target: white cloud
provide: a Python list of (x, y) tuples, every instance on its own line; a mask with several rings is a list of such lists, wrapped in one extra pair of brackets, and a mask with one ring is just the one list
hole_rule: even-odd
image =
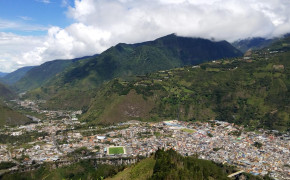
[(27, 52), (29, 52), (34, 48), (42, 45), (44, 38), (39, 37), (25, 36), (21, 36), (10, 33), (6, 33), (0, 32), (0, 71), (7, 72), (18, 69), (20, 67), (33, 65), (38, 62), (34, 60), (36, 59), (23, 58), (23, 55)]
[[(172, 33), (177, 33), (178, 35), (185, 36), (209, 38), (213, 37), (218, 40), (224, 39), (230, 41), (250, 37), (254, 37), (258, 36), (265, 37), (279, 36), (290, 31), (290, 13), (288, 13), (290, 6), (290, 1), (286, 0), (183, 0), (82, 0), (76, 0), (73, 7), (69, 5), (67, 0), (62, 0), (62, 5), (68, 7), (67, 16), (75, 22), (66, 28), (51, 27), (42, 43), (32, 46), (31, 50), (27, 51), (22, 51), (15, 55), (20, 55), (18, 64), (31, 64), (33, 60), (37, 64), (50, 60), (63, 58), (64, 59), (71, 58), (99, 53), (119, 42), (132, 43), (140, 42), (157, 38)], [(0, 27), (14, 25), (2, 23), (0, 19)], [(11, 60), (16, 59), (11, 53)], [(51, 2), (47, 0), (40, 0), (43, 2)]]

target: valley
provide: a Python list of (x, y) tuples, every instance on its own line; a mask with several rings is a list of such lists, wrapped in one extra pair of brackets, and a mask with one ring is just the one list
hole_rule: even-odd
[[(28, 179), (81, 178), (88, 178), (94, 175), (99, 178), (133, 177), (134, 167), (145, 166), (148, 170), (139, 176), (143, 179), (157, 179), (164, 176), (176, 177), (172, 170), (163, 170), (161, 174), (158, 173), (158, 154), (169, 154), (178, 159), (176, 163), (183, 168), (174, 170), (182, 172), (194, 167), (186, 164), (197, 163), (196, 174), (183, 173), (184, 177), (194, 177), (198, 179), (201, 174), (211, 178), (224, 179), (232, 178), (265, 179), (287, 179), (289, 175), (289, 84), (289, 52), (285, 44), (289, 43), (289, 38), (282, 39), (264, 49), (248, 51), (243, 57), (228, 57), (217, 59), (208, 59), (201, 63), (187, 61), (192, 58), (189, 54), (178, 66), (161, 66), (155, 69), (149, 65), (141, 72), (142, 66), (134, 54), (134, 59), (139, 63), (131, 65), (137, 69), (124, 74), (125, 70), (116, 68), (113, 73), (111, 64), (102, 64), (110, 62), (114, 64), (123, 51), (136, 52), (150, 45), (171, 44), (180, 41), (174, 34), (154, 41), (132, 45), (120, 44), (99, 55), (68, 61), (53, 61), (33, 68), (17, 82), (9, 87), (4, 85), (0, 88), (4, 106), (20, 116), (13, 118), (15, 122), (8, 124), (7, 120), (0, 124), (0, 161), (4, 167), (0, 172), (1, 179), (13, 179), (23, 176)], [(156, 57), (155, 51), (138, 54), (149, 57)], [(58, 66), (59, 68), (52, 72), (42, 74), (44, 70)], [(204, 164), (216, 171), (211, 174), (204, 168)], [(182, 43), (196, 41), (196, 39), (181, 39)], [(67, 169), (81, 167), (79, 173)], [(19, 99), (11, 89), (21, 92)], [(106, 58), (113, 55), (116, 57), (107, 62)], [(102, 71), (104, 67), (108, 68), (106, 72)], [(20, 117), (25, 117), (27, 121), (23, 121)], [(237, 177), (227, 177), (232, 174)], [(126, 52), (124, 57), (129, 56)], [(18, 85), (24, 82), (23, 86)]]

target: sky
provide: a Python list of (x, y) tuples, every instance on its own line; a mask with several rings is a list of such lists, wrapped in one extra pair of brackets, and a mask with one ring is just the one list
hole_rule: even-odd
[(47, 61), (58, 59), (68, 59), (97, 54), (119, 43), (136, 43), (155, 39), (170, 34), (175, 33), (180, 36), (193, 37), (199, 37), (218, 40), (225, 40), (232, 42), (236, 40), (254, 37), (263, 37), (268, 38), (277, 37), (290, 32), (290, 0), (0, 0), (0, 72), (10, 72), (22, 67), (42, 64)]

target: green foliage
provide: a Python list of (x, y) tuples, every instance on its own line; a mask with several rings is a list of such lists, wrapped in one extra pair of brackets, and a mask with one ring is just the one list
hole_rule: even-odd
[(260, 148), (264, 145), (263, 144), (259, 142), (256, 142), (252, 145), (258, 148)]
[(1, 99), (0, 102), (0, 126), (9, 125), (19, 125), (27, 123), (32, 121), (31, 120), (27, 118), (27, 117), (20, 113), (8, 107), (1, 102)]
[(33, 68), (35, 67), (33, 66), (27, 66), (29, 67), (24, 67), (17, 70), (6, 75), (5, 77), (1, 78), (0, 77), (0, 81), (1, 81), (6, 84), (11, 85), (15, 83), (23, 77), (27, 72)]
[(0, 164), (0, 170), (4, 169), (8, 169), (12, 167), (16, 166), (16, 164), (12, 162), (6, 162), (2, 161)]
[(123, 170), (123, 166), (115, 166), (103, 164), (97, 164), (92, 160), (82, 160), (79, 162), (65, 167), (51, 168), (57, 166), (57, 162), (56, 164), (45, 164), (40, 168), (37, 170), (29, 172), (9, 174), (5, 175), (1, 178), (4, 180), (22, 179), (24, 180), (41, 179), (54, 180), (58, 179), (73, 180), (87, 179), (98, 180), (106, 178), (114, 175), (121, 170)]
[[(255, 51), (252, 62), (247, 62), (242, 59), (235, 59), (221, 60), (215, 63), (208, 63), (202, 64), (207, 68), (187, 67), (165, 71), (161, 71), (144, 76), (140, 76), (136, 79), (128, 82), (116, 79), (104, 85), (99, 91), (82, 119), (87, 121), (102, 122), (118, 122), (110, 117), (104, 117), (105, 112), (109, 109), (110, 114), (118, 112), (118, 117), (124, 121), (132, 118), (124, 115), (124, 111), (129, 112), (131, 106), (137, 109), (137, 104), (129, 103), (125, 99), (137, 98), (132, 96), (131, 92), (135, 92), (143, 97), (142, 101), (139, 100), (138, 108), (143, 109), (150, 106), (150, 109), (143, 114), (138, 115), (140, 120), (149, 120), (176, 119), (190, 121), (206, 121), (211, 119), (215, 119), (243, 125), (252, 130), (260, 128), (273, 129), (281, 131), (287, 131), (290, 126), (289, 112), (290, 96), (289, 92), (290, 86), (289, 78), (290, 74), (289, 64), (290, 52), (286, 52), (272, 55), (267, 51)], [(284, 68), (280, 71), (274, 70), (274, 65), (279, 65)], [(212, 68), (219, 69), (219, 71), (207, 71), (208, 68)], [(116, 109), (114, 104), (118, 104), (121, 110)], [(267, 55), (266, 60), (265, 58), (265, 52)]]
[[(35, 73), (32, 78), (32, 70), (16, 84), (20, 90), (38, 88), (27, 94), (27, 97), (40, 98), (61, 102), (55, 103), (48, 100), (48, 108), (52, 108), (60, 104), (65, 108), (79, 105), (77, 104), (71, 105), (69, 98), (60, 98), (66, 94), (72, 94), (69, 97), (73, 99), (86, 93), (85, 91), (97, 88), (103, 83), (114, 78), (134, 79), (133, 75), (143, 75), (160, 70), (164, 70), (187, 65), (193, 65), (215, 59), (241, 56), (241, 53), (228, 43), (224, 41), (220, 42), (214, 42), (204, 39), (179, 37), (174, 35), (170, 35), (153, 41), (136, 44), (119, 44), (107, 50), (100, 55), (83, 59), (74, 63), (67, 62), (67, 64), (62, 64), (65, 62), (51, 62), (51, 64), (46, 63), (38, 67), (39, 71), (34, 71)], [(151, 96), (149, 89), (159, 87), (152, 86), (142, 88), (136, 86), (136, 92)], [(128, 88), (118, 91), (120, 95), (128, 93)], [(53, 69), (51, 73), (43, 72), (43, 68), (49, 69)], [(117, 84), (115, 88), (123, 88)], [(73, 94), (69, 92), (74, 91), (76, 92)], [(57, 63), (60, 63), (56, 69)], [(89, 105), (83, 103), (84, 106)], [(38, 77), (37, 73), (41, 74)]]
[(40, 133), (36, 131), (31, 131), (33, 132), (27, 132), (23, 134), (20, 136), (13, 136), (4, 134), (0, 134), (0, 144), (6, 144), (10, 143), (12, 144), (14, 143), (20, 145), (26, 143), (31, 142), (38, 138), (39, 137), (43, 137), (49, 135), (45, 132), (42, 132)]
[(16, 97), (15, 93), (13, 92), (7, 87), (1, 83), (0, 84), (0, 100), (10, 100)]
[(190, 180), (190, 179), (194, 180), (194, 179), (198, 180), (207, 179), (228, 179), (226, 175), (223, 171), (221, 167), (218, 166), (214, 163), (210, 161), (205, 160), (201, 160), (193, 157), (183, 157), (174, 151), (172, 150), (164, 151), (159, 149), (155, 154), (156, 163), (155, 164), (153, 174), (151, 178), (152, 179), (160, 180), (165, 179), (186, 179)]
[(47, 62), (39, 66), (33, 68), (26, 72), (24, 76), (18, 81), (14, 84), (16, 90), (20, 92), (37, 88), (44, 84), (50, 79), (55, 76), (69, 66), (75, 61), (72, 60), (57, 60), (53, 61)]

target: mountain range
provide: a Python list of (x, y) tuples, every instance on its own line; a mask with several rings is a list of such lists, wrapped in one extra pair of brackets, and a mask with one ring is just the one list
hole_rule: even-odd
[[(15, 85), (16, 89), (24, 91), (31, 89), (35, 89), (28, 93), (28, 97), (33, 98), (44, 98), (51, 101), (58, 100), (52, 106), (56, 108), (60, 108), (58, 104), (62, 101), (63, 108), (73, 108), (68, 101), (75, 98), (75, 102), (80, 105), (84, 105), (82, 99), (88, 100), (81, 91), (86, 91), (89, 95), (91, 90), (97, 88), (104, 82), (117, 77), (126, 79), (135, 78), (135, 75), (144, 75), (151, 72), (185, 66), (186, 65), (193, 65), (217, 59), (242, 56), (242, 53), (226, 41), (214, 42), (206, 39), (181, 37), (172, 34), (167, 36), (159, 38), (153, 41), (134, 44), (126, 44), (122, 43), (110, 48), (97, 56), (88, 57), (74, 61), (69, 61), (61, 68), (45, 78), (41, 78), (43, 72), (29, 76), (35, 68), (31, 70), (21, 79)], [(53, 61), (42, 65), (36, 68), (44, 68), (47, 72), (49, 68), (47, 64), (55, 65), (56, 61)]]
[[(287, 106), (289, 99), (289, 75), (287, 58), (289, 57), (289, 37), (278, 39), (272, 42), (262, 50), (251, 52), (250, 56), (243, 60), (241, 52), (225, 41), (215, 42), (199, 38), (192, 38), (180, 37), (173, 34), (151, 41), (134, 44), (127, 44), (121, 43), (110, 48), (101, 54), (72, 60), (58, 60), (45, 63), (31, 69), (18, 81), (12, 85), (19, 92), (29, 90), (24, 98), (48, 100), (46, 104), (42, 104), (42, 108), (49, 109), (81, 109), (85, 112), (81, 120), (96, 124), (109, 124), (134, 119), (155, 121), (164, 119), (177, 118), (181, 120), (202, 120), (217, 119), (247, 125), (252, 128), (261, 127), (286, 131), (289, 125), (289, 110)], [(251, 44), (246, 47), (262, 45), (266, 40), (253, 40), (261, 43), (249, 43), (245, 41), (239, 44)], [(281, 52), (281, 54), (271, 54), (270, 51)], [(260, 55), (267, 53), (267, 57)]]
[(8, 73), (0, 72), (0, 78), (6, 76), (8, 74), (10, 73)]
[(33, 66), (26, 66), (28, 67), (24, 67), (12, 72), (7, 74), (1, 78), (0, 77), (0, 81), (8, 85), (12, 85), (13, 84), (20, 80), (27, 72), (33, 68), (35, 67)]

